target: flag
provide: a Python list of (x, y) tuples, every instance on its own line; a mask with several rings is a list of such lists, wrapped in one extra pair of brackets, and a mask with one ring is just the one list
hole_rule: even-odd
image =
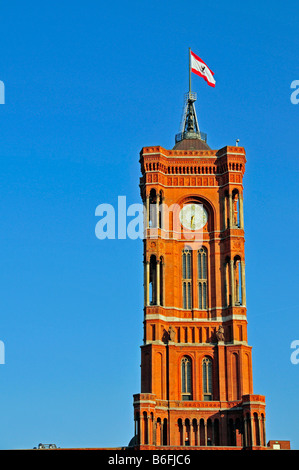
[(214, 74), (205, 63), (204, 61), (191, 51), (190, 50), (191, 64), (191, 71), (196, 74), (202, 77), (210, 86), (215, 87), (215, 83), (216, 83), (213, 77)]

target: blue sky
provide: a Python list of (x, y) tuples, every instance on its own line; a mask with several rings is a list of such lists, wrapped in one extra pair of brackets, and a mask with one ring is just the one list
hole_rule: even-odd
[(216, 87), (211, 89), (200, 77), (192, 76), (192, 89), (198, 93), (196, 108), (201, 130), (208, 133), (208, 144), (215, 149), (234, 144), (238, 137), (247, 154), (244, 197), (246, 237), (246, 270), (249, 344), (253, 346), (254, 393), (266, 395), (267, 439), (287, 439), (299, 450), (298, 407), (299, 366), (291, 363), (291, 342), (299, 338), (298, 309), (298, 126), (299, 106), (291, 103), (291, 82), (299, 79), (298, 59), (298, 8), (295, 1), (205, 2), (191, 0), (184, 6), (177, 0), (110, 2), (72, 0), (45, 2), (12, 0), (1, 4), (0, 79), (5, 83), (5, 105), (0, 106), (1, 253), (0, 338), (5, 344), (5, 364), (0, 366), (0, 449), (32, 448), (40, 442), (53, 442), (62, 447), (98, 447), (126, 445), (134, 434), (132, 395), (140, 391), (140, 347), (142, 343), (143, 297), (142, 241), (138, 240), (98, 240), (95, 235), (95, 208), (102, 203), (117, 204), (117, 196), (126, 196), (128, 204), (139, 203), (139, 152), (143, 146), (154, 145), (172, 148), (180, 123), (184, 93), (188, 91), (188, 47), (207, 63), (215, 73)]

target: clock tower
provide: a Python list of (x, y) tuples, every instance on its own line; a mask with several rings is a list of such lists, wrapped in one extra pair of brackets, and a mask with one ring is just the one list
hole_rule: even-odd
[(265, 422), (265, 396), (253, 394), (251, 346), (247, 343), (247, 325), (245, 277), (243, 198), (243, 179), (246, 160), (244, 148), (237, 146), (227, 146), (215, 151), (208, 146), (206, 135), (199, 130), (195, 109), (196, 93), (186, 93), (182, 132), (176, 136), (174, 148), (170, 150), (157, 146), (143, 148), (140, 153), (141, 174), (140, 189), (145, 211), (144, 224), (144, 337), (141, 349), (141, 393), (134, 395), (134, 412), (135, 434), (130, 444), (138, 449), (177, 448), (188, 446), (194, 448), (262, 449), (266, 447)]

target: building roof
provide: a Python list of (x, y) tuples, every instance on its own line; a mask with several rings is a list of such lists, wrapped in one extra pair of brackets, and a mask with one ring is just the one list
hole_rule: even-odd
[(173, 148), (173, 150), (211, 150), (207, 143), (203, 140), (199, 139), (183, 139), (178, 142), (177, 142)]

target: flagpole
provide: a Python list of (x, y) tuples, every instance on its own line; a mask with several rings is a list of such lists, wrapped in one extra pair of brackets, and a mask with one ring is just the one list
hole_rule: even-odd
[(191, 93), (191, 48), (189, 48), (189, 93)]

